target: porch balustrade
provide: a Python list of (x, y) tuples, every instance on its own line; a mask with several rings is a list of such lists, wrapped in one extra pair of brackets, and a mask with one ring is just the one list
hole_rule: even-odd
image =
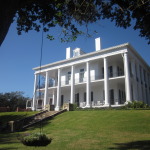
[(59, 84), (56, 82), (52, 83), (51, 84), (50, 82), (49, 87), (55, 87)]
[[(113, 72), (108, 74), (109, 76), (109, 78), (123, 76), (124, 74), (124, 72), (122, 71), (116, 71), (118, 72)], [(100, 80), (100, 79), (104, 79), (104, 74), (99, 74), (101, 75), (94, 76), (90, 76), (91, 81)], [(80, 78), (82, 77), (78, 78), (75, 78), (75, 83), (81, 83), (86, 82), (86, 77)], [(67, 80), (65, 81), (61, 81), (61, 85), (71, 85), (71, 80)], [(50, 85), (47, 87), (55, 87), (59, 84), (57, 82), (53, 82), (48, 84)], [(37, 86), (37, 89), (41, 89), (45, 88), (45, 83), (43, 83), (39, 86)]]
[(109, 79), (111, 77), (115, 77), (124, 76), (124, 72), (122, 71), (116, 71), (118, 72), (114, 72), (109, 74)]

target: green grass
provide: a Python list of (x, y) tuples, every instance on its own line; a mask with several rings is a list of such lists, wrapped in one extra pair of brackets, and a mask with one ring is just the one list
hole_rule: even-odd
[(28, 147), (21, 144), (17, 138), (21, 135), (25, 133), (35, 132), (39, 132), (39, 126), (32, 127), (28, 130), (24, 132), (16, 133), (4, 134), (0, 134), (0, 150), (3, 149), (34, 150), (108, 150), (112, 149), (117, 150), (150, 150), (150, 110), (103, 110), (101, 111), (78, 111), (66, 112), (56, 117), (52, 120), (43, 123), (43, 132), (53, 139), (51, 144), (46, 147)]
[(32, 112), (0, 112), (0, 122), (3, 123), (7, 123), (9, 121), (13, 121), (11, 120), (15, 121), (13, 120), (18, 120), (35, 114), (38, 112), (34, 112), (30, 111)]

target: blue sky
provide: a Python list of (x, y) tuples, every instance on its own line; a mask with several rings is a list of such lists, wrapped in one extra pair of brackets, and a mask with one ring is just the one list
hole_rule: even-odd
[[(40, 65), (40, 57), (41, 41), (42, 35), (41, 37), (41, 32), (38, 33), (34, 31), (30, 31), (29, 33), (24, 33), (18, 37), (16, 29), (16, 25), (17, 24), (13, 23), (10, 28), (5, 40), (0, 48), (0, 93), (2, 92), (21, 91), (25, 92), (25, 96), (32, 97), (33, 93), (34, 77), (34, 71), (31, 69)], [(46, 64), (65, 59), (65, 54), (67, 46), (73, 49), (77, 47), (82, 48), (83, 51), (87, 52), (91, 52), (95, 50), (95, 38), (101, 37), (102, 48), (106, 48), (124, 43), (129, 42), (145, 60), (150, 66), (150, 46), (144, 38), (139, 37), (139, 32), (135, 31), (131, 28), (125, 29), (115, 27), (114, 23), (112, 23), (106, 20), (96, 24), (89, 25), (89, 31), (97, 30), (97, 34), (93, 34), (92, 38), (88, 38), (84, 36), (80, 36), (75, 42), (65, 43), (61, 43), (57, 37), (54, 41), (49, 41), (46, 37), (46, 32), (44, 35), (43, 55), (42, 62), (43, 65)], [(59, 33), (58, 28), (53, 28), (51, 33), (58, 37)]]

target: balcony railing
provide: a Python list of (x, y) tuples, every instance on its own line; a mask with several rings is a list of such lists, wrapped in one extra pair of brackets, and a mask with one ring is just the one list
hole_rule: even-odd
[(56, 82), (52, 83), (51, 84), (50, 82), (49, 87), (55, 87), (59, 84)]
[(45, 88), (45, 84), (43, 83), (44, 84), (39, 85), (41, 86), (37, 85), (36, 89), (40, 89)]
[[(108, 74), (109, 78), (123, 76), (124, 74), (124, 72), (122, 71), (116, 71), (118, 72), (113, 72)], [(104, 79), (104, 74), (99, 74), (101, 75), (94, 76), (90, 76), (91, 81), (99, 80)], [(83, 83), (87, 81), (86, 79), (88, 78), (85, 77), (81, 77), (79, 78), (75, 78), (75, 82), (76, 84), (79, 83)], [(64, 85), (71, 85), (71, 80), (67, 80), (65, 81), (61, 81), (61, 86)], [(59, 84), (57, 82), (50, 82), (48, 87), (55, 87)], [(45, 83), (44, 83), (39, 86), (37, 86), (37, 89), (40, 89), (45, 88)]]
[(111, 73), (109, 75), (110, 78), (115, 77), (124, 76), (124, 72), (122, 71), (119, 71)]
[(67, 80), (65, 81), (61, 81), (61, 86), (68, 85), (72, 84), (71, 83), (71, 80)]

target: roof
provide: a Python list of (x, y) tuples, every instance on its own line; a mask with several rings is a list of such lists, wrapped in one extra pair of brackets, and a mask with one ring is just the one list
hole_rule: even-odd
[(91, 53), (86, 53), (77, 57), (73, 57), (68, 59), (63, 60), (48, 64), (33, 68), (34, 71), (35, 69), (35, 71), (43, 69), (54, 66), (54, 65), (58, 65), (64, 63), (68, 63), (72, 61), (78, 60), (79, 59), (83, 59), (90, 56), (99, 54), (103, 54), (110, 51), (122, 48), (130, 48), (133, 53), (148, 67), (150, 66), (144, 61), (144, 60), (137, 52), (132, 46), (130, 43), (125, 43), (123, 44), (122, 44), (115, 46), (99, 50), (100, 51), (89, 52)]

